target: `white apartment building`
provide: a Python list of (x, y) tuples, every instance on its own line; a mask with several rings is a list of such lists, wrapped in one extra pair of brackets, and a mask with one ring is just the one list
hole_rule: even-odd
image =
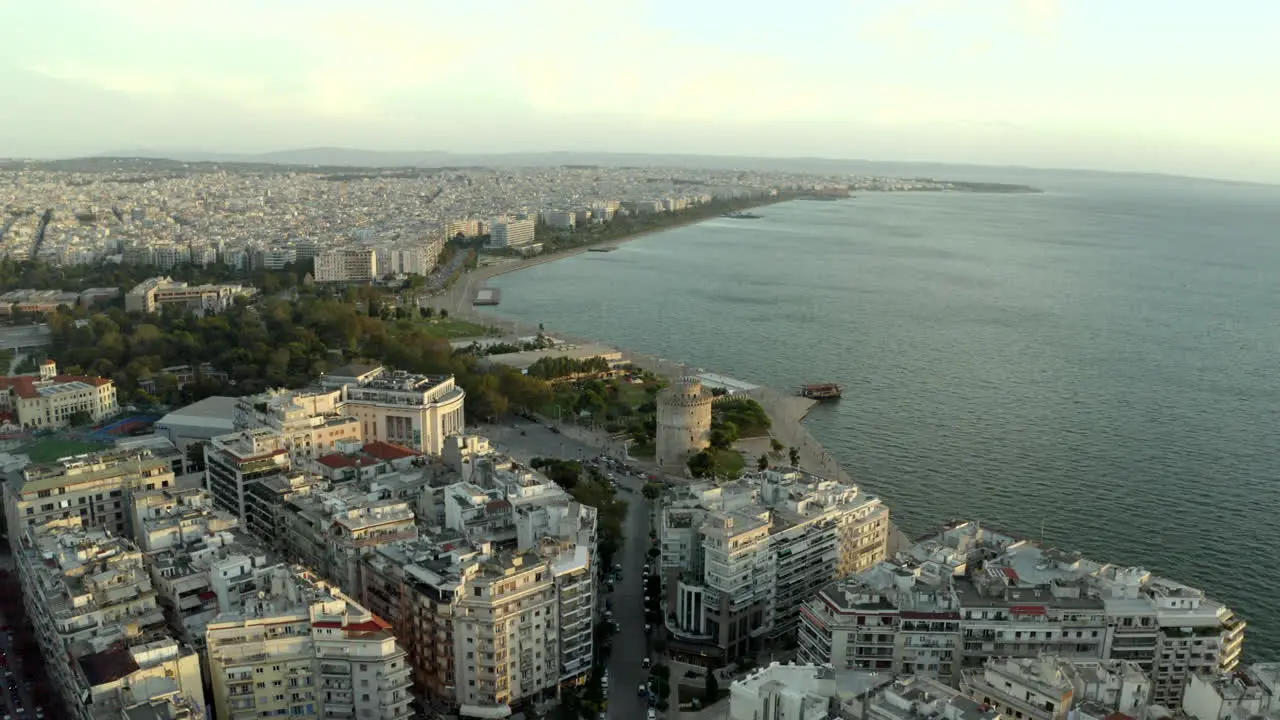
[(496, 248), (513, 248), (533, 244), (535, 240), (537, 220), (531, 218), (518, 220), (516, 219), (504, 218), (495, 220), (490, 225), (490, 235), (489, 246)]
[(673, 654), (716, 665), (746, 657), (767, 642), (776, 642), (798, 633), (800, 604), (834, 579), (867, 569), (884, 559), (889, 529), (889, 511), (879, 498), (862, 493), (858, 488), (794, 470), (784, 472), (767, 470), (724, 485), (699, 482), (670, 497), (662, 509), (659, 527), (662, 567), (674, 596), (668, 599), (676, 617), (668, 622)]
[(465, 392), (456, 385), (453, 376), (426, 376), (391, 370), (378, 366), (346, 366), (321, 379), (326, 388), (340, 390), (341, 413), (359, 420), (362, 425), (362, 437), (365, 442), (383, 441), (433, 455), (442, 454), (445, 437), (464, 432), (463, 408)]
[(855, 669), (906, 675), (936, 677), (946, 684), (953, 684), (958, 678), (963, 652), (959, 602), (950, 585), (950, 570), (947, 566), (913, 565), (886, 561), (865, 572), (838, 581), (820, 591), (801, 608), (798, 656), (803, 662), (830, 665), (837, 669)]
[(182, 695), (202, 710), (204, 699), (197, 655), (170, 637), (141, 553), (132, 542), (98, 529), (82, 530), (76, 517), (41, 526), (9, 532), (16, 537), (15, 557), (29, 617), (55, 687), (61, 688), (65, 708), (80, 720), (116, 720), (124, 707), (169, 695)]
[(0, 377), (0, 414), (9, 414), (21, 428), (41, 430), (62, 428), (75, 421), (96, 423), (117, 414), (119, 410), (116, 388), (110, 379), (95, 376), (59, 375), (55, 361), (47, 359), (40, 364), (38, 377), (25, 375)]
[(368, 283), (377, 279), (380, 273), (375, 249), (363, 247), (341, 247), (327, 250), (317, 255), (314, 261), (315, 272), (314, 277), (315, 282), (341, 282)]
[(217, 720), (270, 716), (375, 718), (393, 720), (412, 717), (410, 675), (405, 654), (387, 625), (351, 598), (300, 567), (275, 566), (259, 572), (259, 593), (218, 616), (206, 628), (206, 642)]
[(440, 239), (433, 240), (423, 240), (420, 244), (386, 247), (377, 249), (378, 256), (377, 265), (381, 274), (428, 276), (435, 268), (440, 255), (444, 248), (444, 242)]
[(124, 447), (91, 454), (66, 458), (50, 463), (29, 465), (22, 469), (20, 477), (15, 477), (4, 483), (4, 503), (10, 538), (16, 553), (23, 529), (33, 529), (51, 522), (78, 521), (84, 528), (99, 528), (123, 536), (131, 534), (130, 497), (133, 492), (171, 487), (175, 481), (172, 455), (146, 447)]
[(155, 313), (164, 305), (180, 305), (202, 313), (220, 312), (232, 306), (237, 298), (252, 296), (257, 290), (236, 284), (217, 284), (191, 285), (161, 276), (143, 280), (125, 294), (125, 309), (130, 312)]
[(1068, 663), (1054, 656), (1041, 656), (1037, 658), (1003, 659), (988, 660), (982, 668), (973, 668), (962, 671), (960, 689), (970, 697), (999, 711), (1002, 715), (1022, 720), (1067, 720), (1075, 695)]
[(1238, 665), (1246, 624), (1227, 607), (1207, 597), (1202, 591), (1156, 576), (1141, 568), (1100, 563), (1083, 557), (1077, 552), (1042, 548), (1028, 541), (987, 529), (975, 522), (960, 522), (918, 544), (904, 555), (908, 564), (933, 562), (952, 571), (951, 586), (959, 604), (964, 642), (963, 665), (977, 668), (986, 658), (1031, 658), (1048, 653), (1072, 661), (1109, 659), (1133, 661), (1151, 678), (1153, 703), (1175, 707), (1191, 677), (1200, 672), (1229, 672)]
[(1280, 715), (1280, 663), (1260, 663), (1227, 673), (1197, 673), (1190, 678), (1182, 698), (1181, 709), (1187, 716), (1196, 720), (1241, 720), (1258, 717), (1275, 718)]
[(837, 716), (832, 711), (833, 699), (839, 694), (834, 671), (827, 667), (803, 664), (780, 664), (775, 662), (768, 666), (754, 670), (730, 685), (729, 720), (835, 720)]

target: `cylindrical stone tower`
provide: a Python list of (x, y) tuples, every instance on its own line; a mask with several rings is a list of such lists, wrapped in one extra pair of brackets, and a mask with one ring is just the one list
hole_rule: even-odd
[(712, 414), (712, 396), (695, 377), (684, 377), (674, 384), (658, 393), (656, 400), (656, 438), (655, 457), (664, 472), (681, 476), (687, 472), (686, 463), (688, 458), (709, 446)]

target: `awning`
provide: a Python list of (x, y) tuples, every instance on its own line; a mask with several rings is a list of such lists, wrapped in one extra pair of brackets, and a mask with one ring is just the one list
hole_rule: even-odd
[(460, 718), (468, 718), (500, 720), (512, 716), (512, 711), (508, 705), (490, 706), (476, 706), (463, 704), (460, 708), (459, 713)]

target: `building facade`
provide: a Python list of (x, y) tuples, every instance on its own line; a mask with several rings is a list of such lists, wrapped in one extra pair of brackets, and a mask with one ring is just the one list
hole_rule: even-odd
[(315, 272), (314, 277), (316, 282), (336, 282), (369, 283), (380, 277), (376, 250), (372, 248), (358, 247), (342, 247), (327, 250), (317, 255), (314, 261)]
[(490, 246), (497, 248), (514, 248), (534, 244), (536, 235), (536, 219), (503, 219), (493, 221), (490, 225)]
[(39, 376), (18, 376), (0, 377), (0, 413), (9, 414), (23, 429), (42, 430), (62, 428), (74, 422), (95, 423), (116, 415), (119, 411), (116, 388), (110, 379), (93, 376), (63, 375), (58, 373), (55, 361), (46, 360), (41, 363)]
[(444, 438), (464, 431), (463, 407), (465, 392), (455, 384), (453, 376), (425, 376), (373, 366), (342, 368), (322, 379), (327, 388), (340, 390), (341, 414), (357, 419), (361, 424), (361, 436), (365, 442), (381, 441), (406, 447), (419, 452), (440, 455), (444, 448)]

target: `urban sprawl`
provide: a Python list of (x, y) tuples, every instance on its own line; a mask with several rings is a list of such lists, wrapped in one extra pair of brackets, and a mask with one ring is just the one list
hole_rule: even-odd
[[(543, 234), (559, 237), (626, 217), (680, 213), (724, 199), (760, 199), (854, 191), (947, 189), (934, 181), (642, 168), (575, 168), (334, 171), (165, 165), (163, 170), (123, 161), (90, 171), (55, 171), (36, 165), (0, 170), (0, 251), (9, 261), (65, 268), (116, 264), (155, 269), (130, 287), (2, 288), (8, 374), (0, 379), (1, 473), (12, 604), (0, 604), (3, 717), (159, 720), (185, 718), (729, 718), (733, 720), (1221, 720), (1280, 715), (1280, 665), (1241, 663), (1246, 622), (1208, 593), (1137, 567), (1103, 563), (967, 520), (910, 541), (895, 531), (887, 504), (846, 480), (822, 476), (778, 442), (741, 470), (693, 469), (725, 442), (715, 411), (753, 386), (676, 376), (653, 385), (653, 455), (632, 457), (625, 442), (559, 416), (470, 417), (471, 398), (454, 376), (421, 374), (348, 355), (303, 386), (207, 397), (143, 418), (112, 378), (60, 367), (39, 318), (78, 309), (77, 324), (109, 306), (140, 323), (161, 312), (205, 317), (264, 300), (247, 273), (306, 266), (313, 282), (365, 287), (430, 276), (444, 290), (438, 261), (452, 242), (477, 240), (496, 255), (537, 253)], [(487, 359), (528, 373), (562, 357), (561, 385), (603, 378), (620, 383), (658, 382), (610, 348), (560, 344), (540, 333), (536, 338), (482, 338), (496, 348)], [(169, 278), (184, 268), (216, 265), (246, 273), (232, 282), (186, 283)], [(218, 369), (184, 367), (185, 382)]]

